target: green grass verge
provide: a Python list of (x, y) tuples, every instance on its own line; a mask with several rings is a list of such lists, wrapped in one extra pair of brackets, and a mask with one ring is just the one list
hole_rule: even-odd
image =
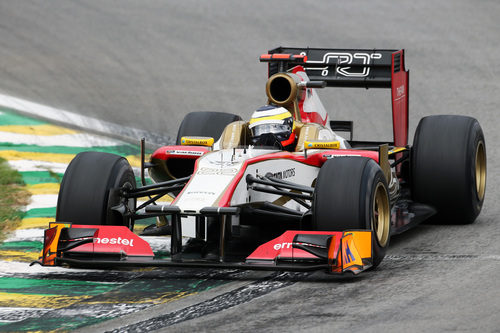
[(21, 207), (27, 205), (30, 195), (23, 187), (24, 183), (20, 174), (15, 170), (11, 169), (5, 159), (0, 158), (0, 243), (4, 240), (9, 232), (15, 229), (21, 222), (23, 214), (20, 210)]

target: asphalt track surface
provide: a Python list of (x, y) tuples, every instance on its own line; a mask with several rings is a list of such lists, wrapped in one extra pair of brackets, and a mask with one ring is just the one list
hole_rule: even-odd
[[(253, 110), (265, 102), (266, 66), (257, 62), (259, 54), (278, 45), (351, 48), (406, 48), (406, 65), (410, 70), (410, 134), (414, 131), (420, 117), (431, 114), (461, 114), (475, 116), (482, 125), (486, 139), (488, 158), (488, 185), (483, 210), (475, 224), (466, 226), (422, 225), (403, 235), (393, 238), (386, 258), (377, 270), (355, 278), (339, 278), (316, 274), (275, 275), (251, 273), (218, 289), (159, 306), (155, 310), (121, 319), (89, 330), (137, 331), (167, 328), (171, 331), (278, 331), (307, 330), (328, 331), (344, 329), (359, 331), (498, 331), (500, 304), (500, 228), (500, 210), (497, 205), (500, 161), (498, 145), (499, 140), (500, 72), (497, 59), (500, 52), (500, 3), (496, 1), (449, 1), (356, 1), (344, 2), (322, 1), (180, 2), (146, 1), (0, 1), (0, 92), (120, 124), (149, 130), (164, 135), (166, 142), (173, 137), (184, 114), (196, 110), (214, 110), (238, 113), (247, 119)], [(320, 93), (332, 119), (355, 120), (355, 139), (391, 139), (390, 98), (387, 90), (329, 90)]]

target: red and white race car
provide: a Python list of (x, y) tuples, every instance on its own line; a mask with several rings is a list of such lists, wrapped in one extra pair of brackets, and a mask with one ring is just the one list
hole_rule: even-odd
[[(172, 266), (304, 271), (322, 269), (331, 273), (358, 272), (378, 266), (383, 259), (391, 237), (429, 218), (442, 223), (472, 223), (479, 214), (485, 195), (486, 171), (486, 147), (481, 127), (475, 118), (460, 116), (429, 116), (420, 120), (412, 146), (408, 146), (408, 73), (404, 66), (404, 50), (356, 50), (279, 47), (261, 56), (260, 61), (268, 63), (269, 77), (266, 86), (268, 105), (258, 109), (248, 122), (233, 114), (214, 112), (196, 112), (187, 114), (179, 129), (176, 144), (158, 148), (147, 163), (142, 153), (142, 184), (137, 186), (132, 169), (126, 159), (112, 154), (93, 152), (80, 153), (73, 159), (64, 176), (59, 195), (56, 219), (45, 232), (44, 244), (39, 263), (46, 265), (63, 265), (93, 267), (143, 266)], [(325, 87), (391, 88), (394, 142), (365, 142), (352, 140), (352, 121), (331, 121), (315, 90)], [(151, 229), (169, 229), (164, 242), (170, 241), (170, 258), (156, 258), (146, 240), (133, 233), (134, 220), (156, 216), (161, 223)], [(165, 195), (173, 196), (171, 205), (160, 205), (156, 202)], [(144, 182), (145, 169), (156, 183), (150, 185)], [(348, 132), (349, 139), (343, 139), (337, 132)], [(183, 247), (184, 236), (192, 237)], [(142, 204), (137, 204), (137, 198), (145, 198)]]

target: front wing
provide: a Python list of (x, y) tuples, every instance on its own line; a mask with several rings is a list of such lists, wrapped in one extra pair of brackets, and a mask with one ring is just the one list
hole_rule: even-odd
[(218, 260), (184, 259), (180, 256), (173, 256), (169, 259), (156, 258), (149, 244), (124, 226), (75, 225), (53, 222), (45, 232), (43, 248), (38, 261), (34, 262), (46, 266), (67, 266), (101, 268), (132, 267), (166, 267), (233, 268), (253, 270), (302, 271), (324, 270), (329, 273), (340, 274), (347, 272), (357, 274), (372, 266), (372, 231), (362, 230), (332, 232), (320, 231), (287, 231), (279, 237), (261, 245), (242, 261), (226, 261), (223, 256)]

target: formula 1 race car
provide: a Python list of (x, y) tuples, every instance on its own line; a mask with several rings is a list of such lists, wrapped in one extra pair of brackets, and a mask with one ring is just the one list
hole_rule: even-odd
[[(260, 60), (268, 64), (269, 78), (266, 85), (268, 104), (256, 110), (250, 121), (244, 121), (237, 115), (218, 112), (195, 112), (187, 114), (179, 128), (176, 144), (158, 148), (146, 163), (142, 140), (141, 186), (137, 186), (133, 170), (125, 158), (107, 153), (87, 152), (78, 154), (67, 168), (59, 191), (56, 219), (45, 232), (44, 243), (39, 262), (43, 265), (65, 265), (81, 267), (162, 266), (237, 268), (244, 269), (305, 271), (322, 269), (330, 273), (356, 273), (378, 266), (384, 258), (391, 237), (429, 219), (442, 223), (460, 224), (473, 223), (480, 212), (485, 194), (486, 172), (486, 148), (483, 133), (478, 121), (470, 117), (445, 115), (424, 117), (419, 123), (412, 146), (408, 146), (408, 98), (409, 74), (404, 65), (404, 50), (357, 50), (278, 47), (261, 56)], [(331, 121), (315, 90), (325, 87), (390, 88), (392, 98), (393, 142), (354, 141), (352, 121)], [(155, 217), (171, 226), (171, 235), (165, 237), (165, 242), (170, 241), (170, 256), (166, 258), (155, 257), (146, 239), (133, 233), (134, 222), (140, 219)], [(159, 199), (168, 195), (174, 199), (169, 205), (157, 204)], [(155, 182), (146, 186), (145, 170)], [(348, 132), (349, 140), (339, 136), (336, 132)]]

